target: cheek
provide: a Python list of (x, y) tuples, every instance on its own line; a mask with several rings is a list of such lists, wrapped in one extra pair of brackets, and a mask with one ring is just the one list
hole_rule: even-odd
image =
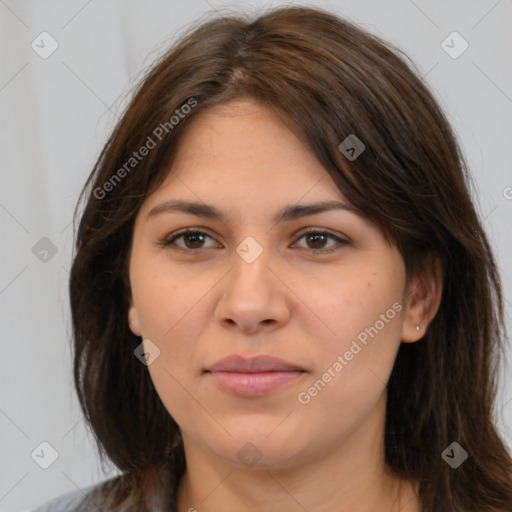
[[(183, 324), (190, 328), (190, 315), (198, 314), (195, 311), (204, 297), (212, 287), (213, 279), (211, 284), (209, 279), (198, 279), (180, 271), (180, 268), (174, 268), (170, 272), (168, 262), (161, 260), (164, 258), (148, 258), (145, 262), (133, 260), (130, 276), (133, 299), (137, 309), (144, 336), (151, 339), (160, 340), (166, 343), (174, 338)], [(189, 330), (189, 337), (193, 339), (192, 334)]]
[[(192, 286), (182, 289), (177, 286), (165, 286), (161, 283), (153, 288), (153, 294), (148, 295), (150, 306), (142, 311), (145, 328), (144, 335), (155, 343), (160, 351), (159, 356), (148, 368), (154, 386), (167, 411), (182, 428), (191, 429), (201, 422), (202, 428), (212, 428), (210, 423), (202, 424), (204, 412), (199, 403), (193, 400), (197, 393), (194, 387), (195, 378), (201, 367), (197, 344), (205, 325), (206, 312), (200, 299), (207, 292)], [(193, 421), (189, 424), (192, 417)]]
[(382, 392), (392, 370), (399, 346), (402, 320), (402, 283), (400, 277), (393, 278), (386, 277), (390, 273), (367, 272), (361, 271), (339, 276), (329, 284), (325, 283), (309, 290), (309, 299), (315, 306), (315, 312), (322, 320), (322, 335), (310, 331), (308, 338), (316, 341), (314, 352), (315, 371), (308, 383), (301, 391), (305, 393), (299, 403), (308, 402), (323, 417), (330, 404), (334, 404), (349, 411), (363, 410), (375, 404)]
[(159, 350), (158, 358), (148, 368), (156, 388), (165, 404), (179, 410), (190, 396), (185, 393), (183, 386), (188, 389), (190, 380), (200, 371), (204, 362), (201, 358), (203, 354), (198, 352), (198, 343), (207, 324), (211, 319), (212, 312), (208, 297), (219, 278), (211, 273), (209, 278), (194, 276), (175, 270), (171, 273), (163, 270), (161, 263), (155, 261), (143, 267), (134, 265), (131, 277), (133, 299), (136, 306), (142, 330), (143, 338), (151, 340)]
[[(317, 280), (301, 290), (297, 295), (305, 298), (304, 303), (310, 311), (307, 316), (313, 320), (309, 323), (310, 339), (321, 339), (322, 347), (331, 354), (349, 349), (352, 341), (358, 338), (364, 343), (365, 337), (371, 339), (369, 332), (377, 339), (396, 339), (401, 329), (400, 315), (403, 288), (400, 276), (388, 278), (385, 273), (352, 268), (323, 280)], [(313, 326), (320, 327), (316, 331), (312, 330)], [(309, 328), (305, 323), (304, 328)]]

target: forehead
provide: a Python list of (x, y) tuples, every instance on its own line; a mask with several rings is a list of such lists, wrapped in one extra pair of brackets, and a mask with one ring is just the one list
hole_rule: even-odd
[(280, 194), (286, 193), (290, 198), (295, 197), (297, 201), (307, 194), (315, 194), (314, 199), (342, 199), (342, 195), (330, 176), (308, 147), (286, 125), (273, 110), (253, 100), (244, 99), (211, 108), (196, 115), (185, 128), (168, 173), (159, 190), (176, 190), (188, 194), (197, 193), (196, 201), (202, 194), (210, 195), (213, 190), (232, 194), (235, 188), (240, 195), (254, 196), (258, 194), (274, 195), (277, 201)]

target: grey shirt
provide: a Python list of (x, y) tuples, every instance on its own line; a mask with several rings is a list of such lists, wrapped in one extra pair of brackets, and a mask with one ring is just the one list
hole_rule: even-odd
[(84, 506), (77, 508), (78, 505), (82, 498), (103, 482), (89, 486), (83, 489), (74, 490), (51, 499), (47, 501), (31, 511), (29, 512), (99, 512), (99, 509), (91, 502), (85, 502)]

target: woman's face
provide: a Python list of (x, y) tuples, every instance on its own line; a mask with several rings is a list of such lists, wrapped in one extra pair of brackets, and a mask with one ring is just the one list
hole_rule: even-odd
[[(386, 386), (401, 340), (414, 341), (423, 335), (415, 330), (414, 312), (408, 305), (404, 262), (396, 247), (389, 245), (377, 228), (352, 210), (324, 168), (273, 112), (251, 101), (239, 101), (203, 113), (190, 124), (165, 182), (144, 201), (135, 222), (130, 268), (132, 296), (129, 318), (132, 331), (144, 339), (144, 348), (149, 355), (149, 372), (163, 404), (181, 428), (186, 447), (241, 466), (288, 467), (343, 450), (363, 450), (362, 440), (379, 439), (384, 429)], [(269, 360), (243, 367), (232, 365), (213, 367), (216, 363), (232, 355), (246, 360), (261, 355), (281, 359), (281, 365)], [(301, 207), (330, 201), (342, 207), (309, 212)], [(170, 205), (176, 201), (199, 204), (195, 214)], [(186, 228), (195, 233), (170, 239)], [(209, 214), (218, 211), (221, 219)]]

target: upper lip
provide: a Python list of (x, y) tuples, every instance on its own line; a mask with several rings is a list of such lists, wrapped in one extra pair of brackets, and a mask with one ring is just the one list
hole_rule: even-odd
[(215, 363), (207, 368), (206, 371), (211, 372), (219, 371), (230, 372), (255, 373), (259, 372), (282, 371), (305, 371), (296, 365), (275, 357), (262, 355), (246, 358), (239, 355), (231, 355), (219, 360)]

